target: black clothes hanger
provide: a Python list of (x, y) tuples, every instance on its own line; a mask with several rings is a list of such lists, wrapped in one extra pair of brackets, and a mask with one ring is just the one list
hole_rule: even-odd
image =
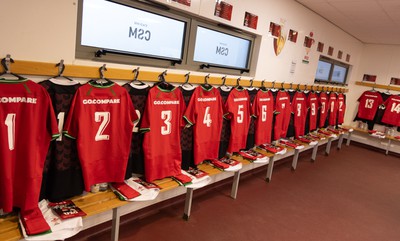
[(104, 65), (99, 68), (99, 72), (100, 78), (98, 79), (93, 79), (89, 81), (89, 83), (97, 85), (106, 86), (110, 86), (114, 84), (114, 82), (110, 80), (109, 79), (104, 77), (104, 71), (107, 71), (106, 64), (102, 64)]
[(209, 84), (208, 81), (210, 74), (207, 74), (204, 79), (204, 83), (200, 85), (207, 90), (210, 90), (212, 87), (213, 86)]
[(285, 91), (284, 86), (284, 82), (281, 83), (281, 88), (280, 89), (281, 91)]
[(0, 73), (0, 76), (7, 75), (11, 75), (18, 78), (18, 80), (23, 80), (27, 79), (17, 74), (11, 72), (11, 63), (14, 63), (14, 61), (10, 56), (10, 54), (7, 54), (6, 57), (1, 60), (1, 65), (3, 66), (4, 72)]
[(171, 84), (166, 81), (165, 77), (167, 74), (167, 70), (164, 70), (158, 77), (158, 82), (154, 84), (157, 85), (162, 89), (165, 90), (170, 90), (170, 91), (174, 89), (175, 87), (175, 86)]
[(299, 91), (300, 91), (300, 84), (297, 84), (296, 90)]
[(139, 80), (138, 79), (139, 73), (139, 69), (140, 67), (135, 68), (137, 69), (133, 69), (134, 78), (133, 79), (130, 83), (133, 84), (137, 83), (139, 85), (146, 85), (145, 83)]
[(58, 66), (58, 73), (57, 75), (52, 77), (53, 79), (60, 78), (64, 78), (70, 81), (74, 81), (74, 80), (68, 77), (63, 75), (63, 73), (65, 69), (64, 60), (62, 59), (61, 58), (60, 62), (55, 65), (57, 68)]
[(222, 77), (222, 83), (221, 87), (229, 87), (227, 86), (226, 85), (226, 75)]
[(253, 83), (254, 79), (253, 78), (249, 80), (250, 84), (249, 88), (253, 88)]
[(241, 77), (237, 78), (237, 79), (235, 88), (239, 90), (243, 90), (244, 89), (240, 84)]
[(188, 86), (192, 87), (194, 86), (189, 82), (190, 76), (190, 72), (189, 72), (185, 74), (185, 82), (181, 85), (183, 86), (190, 85)]
[[(266, 79), (262, 80), (261, 84), (261, 88), (259, 88), (263, 91), (267, 91), (267, 89), (264, 84), (265, 80)], [(273, 84), (274, 86), (274, 83)]]
[(373, 88), (369, 91), (374, 92), (377, 90), (375, 90), (376, 82), (372, 87)]
[(386, 91), (384, 93), (388, 95), (391, 95), (390, 88), (390, 83), (387, 87)]

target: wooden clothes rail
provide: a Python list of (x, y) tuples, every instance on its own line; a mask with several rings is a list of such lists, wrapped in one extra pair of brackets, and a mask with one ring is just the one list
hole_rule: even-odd
[(372, 83), (366, 82), (358, 81), (357, 80), (356, 85), (363, 86), (371, 87), (376, 88), (387, 90), (389, 90), (400, 91), (400, 86), (383, 85), (381, 84)]
[[(23, 75), (54, 76), (58, 74), (58, 68), (55, 63), (40, 62), (32, 61), (16, 60), (10, 67), (12, 73)], [(65, 64), (65, 69), (63, 73), (64, 76), (80, 78), (99, 78), (99, 67), (91, 66), (71, 65)], [(107, 67), (107, 71), (104, 73), (105, 77), (115, 80), (123, 80), (128, 81), (133, 80), (134, 76), (133, 69), (127, 69), (111, 68)], [(158, 81), (158, 76), (162, 73), (153, 71), (140, 70), (138, 77), (138, 80), (145, 81)], [(168, 72), (165, 78), (167, 82), (181, 83), (185, 83), (185, 75), (176, 73)], [(335, 91), (348, 92), (348, 89), (342, 87), (322, 86), (316, 85), (318, 86), (314, 86), (314, 90), (322, 90), (322, 88), (326, 91)], [(204, 84), (205, 75), (200, 75), (190, 74), (190, 78), (189, 82), (195, 84)], [(222, 76), (209, 76), (208, 83), (214, 85), (222, 85)], [(226, 77), (225, 85), (235, 86), (238, 78)], [(296, 89), (299, 84), (292, 83), (283, 83), (283, 88), (287, 89), (291, 88)], [(250, 80), (246, 79), (240, 79), (240, 86), (250, 86)], [(267, 89), (273, 87), (273, 82), (265, 80), (264, 85)], [(262, 80), (254, 80), (253, 85), (255, 87), (261, 87)], [(300, 84), (298, 89), (305, 90), (306, 88), (310, 89), (311, 85)], [(282, 82), (276, 82), (274, 86), (277, 88), (282, 88)], [(0, 66), (0, 72), (4, 72), (3, 66)]]

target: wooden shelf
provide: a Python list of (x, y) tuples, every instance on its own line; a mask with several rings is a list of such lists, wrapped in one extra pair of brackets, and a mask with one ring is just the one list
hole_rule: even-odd
[(371, 87), (380, 89), (389, 90), (400, 91), (400, 86), (396, 86), (386, 85), (379, 84), (367, 82), (358, 81), (357, 80), (356, 85), (363, 86)]
[[(11, 69), (13, 73), (22, 75), (45, 76), (54, 76), (58, 74), (58, 68), (55, 63), (37, 62), (33, 61), (15, 60), (15, 63), (11, 64)], [(101, 66), (96, 67), (92, 66), (73, 65), (65, 64), (65, 69), (63, 75), (74, 78), (87, 78), (92, 79), (99, 78), (99, 69)], [(130, 81), (134, 78), (133, 69), (122, 69), (105, 67), (108, 69), (104, 73), (104, 77), (114, 80)], [(140, 69), (138, 77), (139, 80), (144, 81), (156, 82), (161, 72), (141, 70)], [(168, 70), (167, 74), (165, 78), (167, 82), (178, 83), (185, 83), (185, 78), (184, 74), (178, 74)], [(195, 84), (200, 84), (204, 83), (206, 74), (202, 75), (191, 74), (190, 77), (189, 82)], [(222, 85), (222, 77), (220, 74), (217, 76), (209, 76), (208, 83), (214, 85)], [(323, 89), (327, 91), (334, 91), (349, 92), (346, 88), (334, 86), (323, 86)], [(237, 82), (237, 77), (226, 77), (226, 81), (225, 84), (231, 86), (235, 86)], [(292, 88), (296, 90), (298, 84), (283, 83), (283, 88), (288, 89)], [(250, 86), (250, 79), (243, 79), (239, 81), (241, 86)], [(265, 81), (264, 86), (268, 88), (273, 88), (273, 81)], [(262, 80), (254, 80), (253, 87), (261, 87)], [(310, 85), (300, 84), (299, 89), (303, 90), (307, 87), (310, 90)], [(277, 88), (282, 88), (282, 83), (277, 81), (274, 86)], [(314, 86), (314, 90), (323, 90), (318, 86)], [(0, 67), (0, 72), (4, 71), (1, 65)]]

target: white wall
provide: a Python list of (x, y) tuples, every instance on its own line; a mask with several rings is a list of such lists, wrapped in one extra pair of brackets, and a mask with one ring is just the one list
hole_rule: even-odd
[[(363, 44), (314, 13), (292, 0), (249, 0), (245, 1), (233, 0), (225, 0), (233, 5), (232, 22), (213, 16), (216, 0), (192, 0), (192, 6), (188, 7), (166, 0), (157, 0), (172, 7), (204, 17), (213, 21), (217, 21), (261, 35), (262, 39), (259, 57), (255, 78), (259, 80), (265, 79), (269, 81), (287, 82), (312, 84), (313, 82), (319, 56), (316, 47), (318, 40), (325, 43), (324, 55), (327, 55), (327, 48), (332, 45), (335, 49), (333, 58), (337, 57), (337, 51), (342, 49), (344, 57), (350, 53), (352, 70), (349, 76), (350, 83), (359, 79), (358, 66), (364, 66), (362, 55), (363, 51), (371, 52), (368, 48), (364, 48)], [(3, 22), (2, 26), (3, 36), (0, 40), (0, 57), (10, 53), (15, 60), (27, 60), (58, 63), (60, 59), (64, 59), (66, 64), (76, 64), (100, 66), (100, 62), (75, 59), (75, 48), (77, 17), (77, 0), (65, 0), (61, 1), (47, 0), (36, 1), (24, 0), (2, 0), (1, 5)], [(281, 23), (282, 18), (285, 22), (284, 31), (286, 35), (290, 29), (298, 30), (299, 34), (297, 44), (287, 41), (284, 48), (279, 56), (275, 56), (273, 48), (273, 39), (268, 36), (269, 22)], [(305, 54), (305, 49), (303, 45), (304, 37), (313, 31), (316, 42), (311, 49), (309, 65), (302, 63), (302, 59)], [(243, 26), (243, 18), (246, 11), (256, 14), (259, 18), (257, 31)], [(353, 100), (358, 97), (359, 91), (353, 91), (354, 86), (350, 85), (349, 100)], [(108, 66), (131, 69), (132, 66), (108, 63)], [(296, 62), (295, 74), (290, 74), (291, 62)], [(349, 110), (354, 109), (354, 101), (348, 101)], [(351, 116), (347, 114), (345, 123), (350, 123)], [(394, 60), (391, 64), (395, 68)]]

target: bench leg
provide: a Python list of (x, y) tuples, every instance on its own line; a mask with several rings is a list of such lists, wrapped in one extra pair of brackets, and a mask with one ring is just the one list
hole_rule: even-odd
[(326, 147), (325, 154), (326, 155), (328, 156), (330, 153), (330, 152), (332, 141), (333, 138), (329, 138), (328, 142)]
[(352, 132), (349, 132), (348, 135), (347, 139), (346, 146), (349, 146), (351, 141)]
[(337, 149), (340, 150), (343, 142), (344, 136), (344, 134), (340, 134), (339, 137)]
[(318, 145), (315, 145), (313, 148), (311, 159), (312, 162), (315, 162), (316, 160), (317, 153), (318, 149)]
[(238, 188), (239, 184), (240, 174), (240, 170), (238, 171), (236, 171), (234, 175), (232, 187), (231, 193), (231, 197), (234, 199), (236, 199), (237, 195)]
[(272, 175), (274, 163), (274, 156), (270, 157), (270, 158), (267, 170), (266, 179), (267, 182), (270, 182), (272, 178)]
[(388, 155), (389, 153), (391, 142), (391, 138), (390, 140), (389, 138), (388, 143), (386, 150), (386, 153), (384, 154)]
[(112, 213), (113, 211), (112, 218), (112, 225), (111, 240), (114, 241), (118, 241), (119, 237), (119, 232), (120, 220), (120, 216), (119, 209), (117, 208), (113, 208)]
[(189, 220), (190, 216), (192, 203), (193, 193), (193, 188), (187, 188), (185, 204), (184, 211), (183, 219), (187, 221)]
[(299, 154), (300, 151), (297, 149), (295, 149), (295, 152), (293, 157), (292, 166), (292, 171), (296, 170), (297, 166), (297, 165)]

